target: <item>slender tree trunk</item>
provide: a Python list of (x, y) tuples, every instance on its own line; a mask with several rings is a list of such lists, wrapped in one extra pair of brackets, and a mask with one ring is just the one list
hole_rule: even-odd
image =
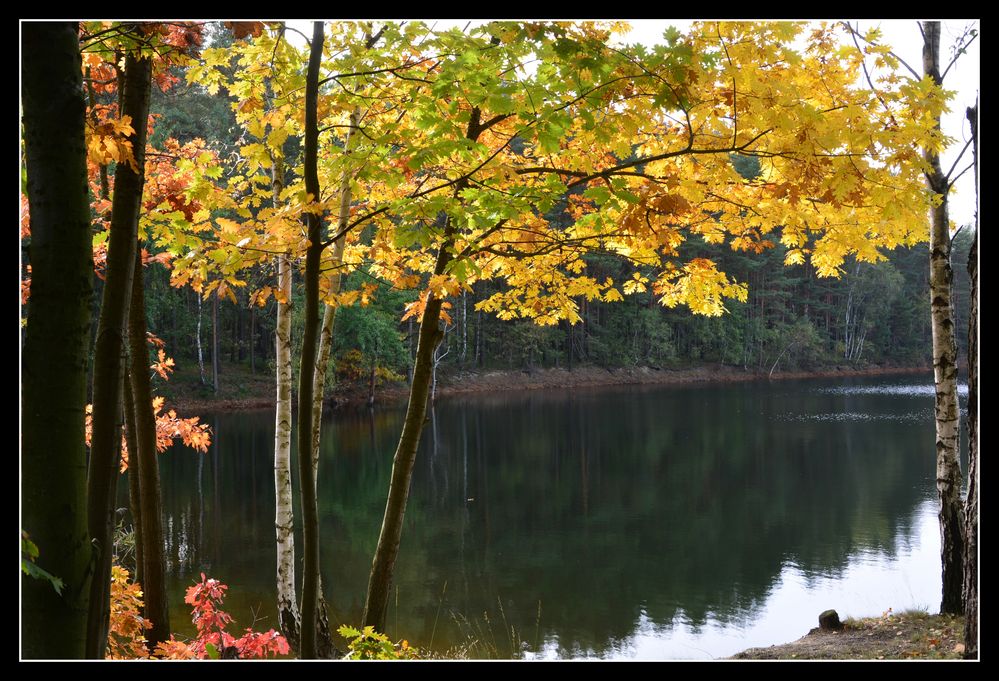
[(251, 305), (250, 309), (249, 332), (249, 352), (251, 375), (255, 373), (255, 347), (256, 343), (255, 324), (255, 307)]
[(236, 363), (241, 363), (244, 358), (244, 348), (242, 334), (243, 321), (240, 307), (237, 303), (235, 306), (235, 321), (233, 327), (233, 347), (230, 358), (231, 362)]
[[(939, 155), (929, 147), (925, 152), (925, 158), (931, 170), (926, 174), (928, 185), (940, 198), (939, 204), (933, 208), (930, 241), (930, 289), (935, 387), (936, 449), (936, 477), (940, 506), (939, 515), (941, 531), (942, 587), (941, 613), (959, 614), (963, 612), (962, 590), (963, 582), (963, 521), (960, 495), (962, 482), (959, 457), (959, 413), (957, 389), (956, 339), (951, 300), (952, 278), (948, 208), (948, 181), (941, 168)], [(924, 40), (923, 55), (924, 73), (938, 85), (942, 85), (939, 66), (940, 21), (923, 22)]]
[[(325, 380), (332, 348), (337, 306), (325, 305), (320, 333), (316, 364), (314, 373), (313, 402), (312, 458), (314, 481), (317, 486), (318, 476), (322, 410), (325, 397)], [(341, 178), (338, 214), (335, 230), (331, 263), (334, 271), (330, 285), (330, 293), (337, 294), (341, 291), (343, 279), (340, 269), (342, 265), (346, 236), (345, 230), (348, 225), (352, 198), (351, 188), (352, 174), (348, 172)], [(328, 611), (320, 575), (318, 587), (317, 624), (318, 629), (317, 644), (317, 656), (324, 658), (333, 657), (333, 644), (328, 618)], [(350, 114), (349, 125), (344, 143), (344, 154), (350, 154), (355, 131), (359, 124), (360, 112), (356, 107)]]
[(138, 445), (136, 439), (136, 429), (134, 403), (130, 380), (129, 371), (126, 369), (123, 381), (124, 387), (124, 412), (126, 448), (129, 457), (127, 474), (129, 489), (129, 504), (132, 517), (135, 552), (135, 570), (133, 574), (133, 581), (142, 585), (144, 576), (142, 568), (144, 555), (141, 517), (142, 513), (140, 481), (140, 475), (137, 460)]
[(130, 54), (125, 57), (125, 73), (122, 94), (122, 114), (130, 116), (135, 123), (131, 142), (139, 173), (134, 172), (129, 163), (118, 163), (116, 168), (105, 284), (94, 354), (93, 416), (91, 454), (88, 471), (88, 526), (99, 556), (91, 588), (88, 616), (87, 657), (101, 659), (105, 656), (108, 633), (111, 561), (114, 523), (115, 493), (117, 485), (121, 437), (121, 407), (124, 334), (133, 276), (138, 222), (144, 178), (143, 174), (147, 116), (151, 82), (151, 62)]
[[(323, 320), (321, 326), (317, 360), (314, 372), (313, 418), (312, 416), (313, 427), (311, 448), (313, 473), (313, 483), (316, 487), (315, 494), (318, 504), (318, 478), (321, 420), (324, 399), (325, 377), (330, 355), (336, 311), (336, 306), (324, 305)], [(333, 647), (332, 636), (329, 624), (328, 608), (326, 603), (320, 574), (318, 578), (317, 590), (316, 641), (316, 656), (324, 659), (333, 657)], [(336, 289), (339, 290), (340, 277), (336, 276)], [(342, 262), (342, 239), (340, 249), (340, 258)]]
[[(379, 538), (371, 570), (363, 617), (363, 625), (384, 631), (394, 566), (399, 550), (406, 506), (421, 433), (425, 422), (427, 406), (435, 360), (435, 351), (443, 336), (440, 326), (440, 314), (443, 300), (436, 297), (431, 290), (428, 295), (420, 327), (416, 358), (405, 420), (394, 458), (389, 490)], [(434, 274), (442, 275), (451, 260), (455, 231), (448, 214), (442, 214), (444, 238), (437, 255)], [(474, 142), (482, 130), (480, 126), (480, 111), (476, 106), (471, 113), (465, 137)], [(467, 186), (467, 180), (459, 180), (455, 186), (455, 197)]]
[[(976, 208), (975, 233), (969, 255), (968, 268), (971, 290), (970, 301), (968, 341), (968, 368), (969, 478), (965, 510), (964, 584), (963, 593), (965, 609), (965, 657), (978, 658), (978, 533), (979, 511), (979, 484), (978, 461), (979, 457), (978, 370), (978, 236), (979, 227), (978, 212)], [(976, 206), (978, 201), (978, 105), (967, 109), (967, 116), (972, 130), (976, 194)]]
[(220, 369), (219, 346), (218, 318), (219, 294), (217, 289), (213, 292), (212, 313), (212, 364), (213, 386), (213, 392), (217, 394), (219, 390), (219, 379)]
[(77, 23), (29, 22), (22, 25), (22, 50), (33, 57), (22, 60), (22, 108), (31, 236), (28, 255), (32, 266), (32, 285), (22, 357), (21, 396), (21, 525), (39, 549), (37, 565), (60, 578), (65, 585), (60, 594), (49, 583), (26, 576), (21, 577), (21, 654), (24, 658), (77, 659), (84, 657), (92, 552), (87, 526), (85, 416), (90, 311), (93, 271), (84, 128), (84, 105)]
[[(430, 292), (420, 327), (419, 338), (410, 394), (404, 425), (394, 458), (389, 492), (382, 525), (370, 576), (363, 618), (363, 626), (371, 626), (383, 632), (395, 562), (398, 554), (408, 493), (420, 437), (426, 416), (433, 361), (433, 352), (443, 335), (439, 328), (441, 301)], [(450, 258), (444, 244), (439, 250), (435, 272), (440, 275)]]
[(198, 360), (200, 381), (201, 385), (205, 385), (205, 371), (203, 355), (203, 350), (201, 333), (202, 319), (202, 298), (200, 293), (196, 293), (197, 305), (196, 347)]
[[(276, 402), (274, 471), (276, 508), (275, 525), (277, 553), (277, 599), (279, 628), (295, 650), (299, 649), (301, 626), (295, 588), (295, 566), (293, 496), (291, 482), (292, 386), (292, 345), (291, 340), (292, 270), (288, 254), (282, 254), (277, 257), (277, 285), (280, 295), (277, 301), (277, 316), (275, 340), (276, 366)], [(283, 159), (275, 158), (272, 168), (273, 207), (278, 208), (284, 175)]]
[(467, 291), (463, 289), (462, 294), (461, 323), (462, 330), (461, 337), (461, 349), (459, 357), (460, 366), (463, 368), (466, 360), (468, 342), (467, 341)]
[[(331, 353), (337, 306), (325, 305), (320, 333), (318, 355), (314, 376), (313, 424), (312, 437), (312, 459), (316, 477), (318, 478), (319, 453), (322, 407), (324, 399), (325, 379)], [(339, 204), (335, 233), (339, 235), (333, 242), (331, 265), (334, 269), (330, 285), (330, 294), (339, 294), (344, 280), (338, 268), (342, 267), (346, 236), (344, 232), (349, 220), (349, 212), (352, 199), (351, 186), (352, 175), (348, 173), (341, 179)], [(359, 112), (356, 108), (350, 115), (350, 126), (345, 138), (345, 153), (349, 154), (355, 130), (359, 120)]]
[[(314, 377), (317, 355), (317, 337), (320, 326), (319, 309), (319, 269), (322, 250), (322, 217), (310, 212), (306, 218), (310, 245), (306, 251), (305, 288), (305, 322), (299, 380), (298, 449), (303, 521), (303, 572), (301, 658), (310, 659), (317, 657), (317, 615), (320, 572), (319, 555), (319, 522), (314, 469), (312, 465), (312, 428)], [(314, 25), (306, 83), (305, 110), (304, 177), (307, 191), (315, 197), (321, 196), (317, 170), (318, 144), (318, 83), (324, 36), (323, 22), (317, 21)]]
[(142, 534), (144, 541), (142, 570), (145, 613), (153, 626), (145, 632), (149, 650), (153, 651), (158, 643), (169, 639), (170, 634), (162, 515), (162, 498), (156, 448), (156, 424), (152, 406), (152, 392), (150, 380), (149, 357), (146, 335), (146, 318), (141, 255), (136, 252), (128, 326), (130, 361), (129, 378), (132, 396), (131, 405), (134, 411), (136, 448), (130, 451), (133, 472), (137, 471), (139, 476)]

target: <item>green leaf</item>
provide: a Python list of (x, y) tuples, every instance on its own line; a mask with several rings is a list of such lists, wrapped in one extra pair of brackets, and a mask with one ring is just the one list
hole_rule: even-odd
[(217, 660), (221, 657), (219, 652), (215, 645), (211, 643), (205, 643), (205, 649), (210, 659)]
[(361, 636), (361, 632), (354, 628), (347, 625), (343, 625), (338, 629), (338, 633), (345, 638), (350, 639), (356, 638)]
[(618, 190), (616, 194), (630, 204), (634, 205), (640, 203), (640, 198), (632, 192), (625, 190)]
[(584, 197), (593, 199), (598, 205), (604, 204), (610, 197), (610, 190), (603, 186), (595, 186), (587, 189), (583, 194)]
[(21, 565), (22, 571), (26, 574), (36, 579), (47, 581), (52, 585), (57, 594), (61, 595), (64, 584), (62, 580), (43, 569), (39, 567), (34, 563), (22, 560)]

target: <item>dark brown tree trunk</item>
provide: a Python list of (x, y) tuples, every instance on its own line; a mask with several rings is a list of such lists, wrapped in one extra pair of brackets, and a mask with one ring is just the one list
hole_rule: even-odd
[[(298, 421), (298, 457), (303, 518), (303, 590), (301, 612), (302, 635), (300, 657), (311, 660), (317, 656), (317, 616), (320, 569), (319, 560), (319, 522), (314, 469), (312, 465), (312, 447), (313, 385), (320, 323), (319, 308), (319, 269), (322, 250), (322, 217), (310, 212), (306, 218), (310, 245), (306, 251), (305, 288), (305, 322), (300, 369)], [(317, 21), (314, 25), (306, 83), (304, 165), (306, 191), (316, 197), (321, 196), (317, 169), (318, 147), (318, 83), (324, 36), (323, 22)]]
[[(978, 658), (978, 533), (979, 511), (979, 484), (978, 461), (979, 457), (978, 368), (978, 232), (979, 228), (978, 213), (976, 208), (975, 233), (969, 255), (968, 268), (971, 287), (968, 340), (968, 364), (969, 370), (968, 387), (969, 461), (968, 492), (964, 510), (965, 533), (963, 594), (965, 609), (965, 657)], [(967, 117), (971, 125), (973, 143), (976, 197), (976, 205), (978, 200), (978, 104), (972, 108), (968, 108)]]
[[(957, 390), (957, 354), (955, 329), (951, 299), (953, 277), (950, 260), (950, 241), (948, 207), (949, 182), (942, 170), (938, 153), (927, 147), (925, 157), (930, 170), (925, 174), (930, 190), (940, 196), (940, 203), (933, 208), (930, 241), (930, 284), (935, 393), (936, 445), (936, 478), (940, 505), (939, 516), (941, 532), (942, 586), (941, 613), (963, 614), (963, 515), (960, 495), (962, 480), (958, 450), (959, 440), (959, 412)], [(923, 22), (924, 41), (923, 54), (924, 73), (938, 85), (942, 85), (939, 63), (940, 21)]]
[(25, 576), (21, 578), (21, 656), (36, 659), (80, 659), (85, 653), (87, 603), (92, 556), (86, 510), (86, 455), (84, 432), (93, 263), (88, 200), (84, 120), (86, 107), (83, 96), (77, 23), (27, 22), (22, 25), (22, 53), (32, 57), (22, 60), (22, 109), (31, 235), (28, 251), (33, 274), (22, 358), (21, 395), (21, 523), (39, 550), (37, 565), (64, 581), (60, 594), (48, 582)]
[(142, 567), (145, 614), (153, 626), (145, 634), (150, 652), (160, 643), (170, 637), (162, 518), (162, 500), (156, 448), (156, 424), (152, 406), (148, 345), (146, 338), (146, 320), (142, 264), (138, 251), (135, 256), (135, 268), (128, 322), (130, 362), (129, 378), (131, 387), (135, 429), (136, 448), (130, 451), (132, 472), (138, 472), (141, 510), (142, 536), (144, 541)]
[(119, 472), (124, 334), (133, 277), (135, 252), (137, 247), (137, 228), (144, 178), (143, 174), (146, 128), (151, 81), (151, 62), (131, 54), (125, 57), (125, 73), (122, 94), (122, 114), (132, 117), (135, 132), (130, 138), (139, 173), (135, 172), (129, 163), (117, 163), (115, 174), (111, 224), (104, 291), (94, 354), (93, 416), (91, 453), (88, 471), (88, 526), (99, 557), (91, 586), (88, 616), (87, 658), (104, 658), (108, 633), (111, 561), (114, 523), (115, 494)]

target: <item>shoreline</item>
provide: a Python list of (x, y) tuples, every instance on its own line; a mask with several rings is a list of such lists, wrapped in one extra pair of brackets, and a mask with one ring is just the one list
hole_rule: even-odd
[[(776, 381), (815, 378), (828, 378), (891, 375), (933, 374), (931, 367), (871, 367), (860, 369), (845, 367), (835, 367), (813, 371), (778, 372), (769, 377), (766, 373), (748, 372), (733, 366), (710, 364), (696, 367), (677, 369), (641, 367), (604, 368), (593, 366), (580, 366), (573, 369), (555, 368), (508, 370), (463, 371), (439, 375), (437, 397), (479, 393), (500, 393), (530, 390), (589, 388), (637, 385), (644, 386), (737, 383), (755, 381)], [(271, 395), (231, 399), (177, 398), (169, 400), (166, 408), (175, 409), (185, 413), (221, 410), (273, 409), (276, 401)], [(366, 405), (368, 392), (361, 386), (327, 397), (327, 408), (339, 409)], [(375, 404), (384, 406), (405, 403), (409, 395), (408, 385), (400, 383), (378, 388), (375, 393)]]

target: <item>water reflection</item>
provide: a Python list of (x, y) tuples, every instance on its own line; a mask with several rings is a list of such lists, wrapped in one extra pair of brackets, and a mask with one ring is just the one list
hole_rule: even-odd
[[(819, 611), (831, 606), (853, 616), (936, 603), (939, 586), (933, 484), (932, 395), (904, 382), (854, 381), (849, 391), (831, 382), (540, 392), (442, 400), (430, 414), (414, 478), (388, 622), (389, 634), (443, 650), (475, 640), (472, 655), (682, 657), (706, 658), (795, 638), (811, 627)], [(271, 412), (221, 414), (212, 418), (217, 443), (206, 457), (179, 450), (161, 457), (175, 632), (191, 630), (182, 591), (202, 571), (231, 584), (227, 606), (240, 626), (274, 626), (273, 417)], [(403, 418), (401, 409), (383, 408), (342, 413), (324, 421), (320, 504), (323, 583), (334, 620), (358, 623), (384, 504), (394, 446)]]

